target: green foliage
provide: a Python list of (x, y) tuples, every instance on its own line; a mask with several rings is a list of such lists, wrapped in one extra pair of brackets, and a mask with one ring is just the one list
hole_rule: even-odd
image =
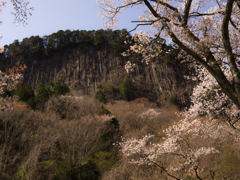
[(49, 174), (53, 174), (52, 180), (67, 180), (69, 179), (74, 180), (98, 180), (100, 175), (100, 173), (94, 161), (90, 160), (85, 163), (81, 165), (80, 165), (73, 163), (72, 163), (68, 166), (67, 167), (63, 160), (46, 160), (48, 161), (43, 161), (38, 163), (38, 176), (42, 178), (41, 179), (47, 178)]
[(100, 102), (106, 104), (107, 103), (107, 99), (105, 94), (103, 93), (103, 89), (102, 85), (98, 85), (97, 87), (98, 91), (96, 93), (94, 98)]
[(99, 29), (101, 30), (97, 30), (95, 33), (94, 40), (94, 45), (95, 45), (97, 49), (105, 48), (107, 45), (108, 44), (107, 39), (106, 33), (103, 29)]
[(72, 31), (68, 30), (62, 31), (64, 30), (59, 30), (59, 31), (50, 35), (41, 37), (37, 36), (32, 36), (29, 38), (24, 38), (21, 43), (17, 40), (5, 48), (8, 50), (1, 54), (0, 55), (0, 63), (7, 62), (12, 59), (21, 60), (30, 58), (36, 60), (40, 60), (51, 57), (56, 53), (62, 52), (64, 50), (70, 49), (78, 47), (82, 49), (80, 50), (85, 53), (91, 49), (96, 50), (104, 50), (105, 53), (112, 52), (114, 56), (121, 56), (122, 52), (126, 51), (129, 45), (124, 44), (127, 35), (131, 36), (126, 29), (118, 30), (111, 30), (109, 29), (105, 30), (101, 29), (96, 31), (94, 30), (89, 31), (83, 30), (76, 30)]
[(107, 100), (116, 100), (121, 99), (120, 88), (118, 84), (116, 83), (110, 82), (105, 86), (103, 91), (106, 96)]
[(128, 100), (130, 100), (130, 94), (131, 82), (129, 77), (125, 78), (124, 78), (123, 82), (120, 86), (120, 91), (121, 93), (124, 97), (125, 98)]
[(23, 86), (18, 87), (18, 88), (11, 91), (10, 91), (6, 89), (4, 89), (4, 93), (2, 94), (0, 94), (0, 97), (6, 98), (7, 96), (10, 97), (11, 97), (15, 95), (20, 97), (20, 99), (18, 100), (25, 102), (27, 102), (30, 98), (34, 97), (34, 92), (31, 86), (29, 85), (24, 84)]
[(35, 101), (37, 105), (36, 106), (37, 108), (42, 109), (43, 105), (47, 102), (50, 97), (49, 93), (48, 92), (45, 87), (41, 87), (37, 92), (37, 94), (34, 99), (34, 101)]
[(112, 168), (114, 164), (118, 161), (118, 159), (117, 155), (114, 154), (108, 151), (99, 150), (94, 153), (92, 158), (91, 159), (96, 165), (99, 170), (99, 171), (102, 175), (105, 171), (107, 171)]
[(35, 110), (36, 108), (37, 102), (36, 102), (34, 97), (32, 97), (29, 99), (28, 100), (26, 103), (28, 106)]
[[(116, 118), (112, 118), (111, 121), (108, 122), (107, 127), (105, 132), (101, 137), (101, 139), (104, 141), (102, 142), (114, 141), (112, 142), (117, 141), (119, 140), (113, 138), (117, 137), (118, 139), (117, 135), (119, 134), (119, 126), (120, 128), (119, 122)], [(107, 144), (105, 147), (106, 150), (110, 150), (111, 147), (110, 147), (108, 143)]]
[(179, 107), (180, 106), (180, 102), (176, 96), (174, 95), (170, 97), (169, 100), (171, 106)]
[[(32, 97), (27, 100), (27, 105), (33, 109), (42, 109), (44, 105), (53, 95), (56, 97), (61, 95), (65, 95), (66, 93), (70, 92), (70, 90), (66, 84), (60, 85), (56, 85), (50, 81), (45, 87), (41, 81), (40, 82), (37, 86), (38, 90), (37, 89), (37, 94), (34, 98)], [(65, 115), (62, 114), (62, 119), (64, 119), (66, 118)], [(63, 105), (62, 107), (64, 107)]]
[(197, 180), (199, 178), (188, 176), (185, 177), (189, 180)]
[(4, 93), (2, 94), (0, 94), (0, 97), (6, 98), (8, 95), (8, 97), (12, 96), (13, 91), (10, 91), (6, 89), (4, 89)]
[(18, 175), (19, 175), (21, 180), (27, 180), (26, 176), (27, 170), (25, 165), (23, 165), (19, 167)]
[(19, 87), (15, 90), (13, 90), (12, 95), (12, 96), (16, 95), (20, 97), (20, 101), (22, 101), (26, 102), (32, 97), (34, 97), (34, 92), (31, 87), (30, 85), (25, 85), (21, 87)]
[(45, 87), (48, 92), (48, 93), (51, 97), (53, 94), (54, 87), (53, 89), (54, 85), (54, 84), (55, 83), (51, 82), (49, 83), (45, 86)]
[(116, 118), (112, 118), (112, 121), (111, 119), (110, 124), (114, 125), (115, 129), (118, 129), (119, 131), (120, 126), (119, 122)]
[(98, 115), (109, 115), (112, 113), (108, 110), (103, 106), (101, 106), (97, 112)]
[(38, 83), (36, 87), (36, 89), (37, 93), (39, 89), (45, 86), (44, 85), (44, 84), (42, 80), (38, 79)]
[[(116, 118), (112, 118), (111, 121), (107, 122), (105, 131), (101, 137), (101, 138), (104, 144), (106, 142), (108, 143), (106, 144), (104, 149), (106, 150), (110, 150), (111, 143), (110, 142), (110, 147), (108, 141), (113, 141), (111, 142), (117, 141), (117, 140), (113, 138), (118, 136), (116, 135), (119, 134), (119, 126), (120, 128), (119, 122)], [(111, 115), (112, 113), (103, 106), (101, 106), (97, 112), (98, 115)]]
[(103, 86), (100, 84), (98, 85), (97, 86), (98, 91), (99, 90), (103, 90)]
[(76, 170), (74, 174), (74, 171), (69, 174), (73, 174), (72, 175), (73, 178), (72, 179), (76, 180), (80, 179), (81, 180), (98, 180), (100, 176), (100, 174), (98, 168), (94, 162), (90, 160), (88, 162), (83, 165), (80, 166), (77, 172)]
[(70, 90), (66, 84), (61, 85), (57, 84), (58, 85), (54, 85), (53, 90), (53, 95), (57, 96), (56, 97), (61, 95), (65, 95), (66, 93), (70, 92)]

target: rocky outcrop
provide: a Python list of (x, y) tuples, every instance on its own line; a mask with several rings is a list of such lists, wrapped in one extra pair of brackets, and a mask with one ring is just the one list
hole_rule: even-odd
[(78, 46), (77, 48), (69, 49), (54, 54), (47, 58), (41, 59), (17, 59), (8, 63), (2, 64), (2, 70), (4, 71), (11, 67), (20, 65), (21, 64), (26, 64), (27, 68), (24, 73), (24, 83), (29, 84), (34, 89), (35, 89), (40, 80), (45, 84), (49, 82), (57, 83), (65, 83), (72, 89), (82, 90), (83, 94), (94, 92), (98, 84), (110, 82), (121, 82), (124, 77), (129, 76), (131, 79), (133, 84), (141, 91), (146, 91), (145, 94), (151, 92), (150, 99), (157, 99), (157, 96), (162, 96), (162, 100), (168, 98), (174, 94), (187, 103), (187, 99), (182, 96), (189, 96), (189, 89), (186, 89), (188, 85), (183, 78), (183, 74), (189, 73), (185, 70), (187, 68), (174, 59), (166, 63), (163, 59), (159, 58), (154, 63), (147, 65), (145, 63), (141, 63), (140, 58), (136, 63), (135, 71), (128, 74), (125, 70), (124, 67), (127, 61), (131, 60), (131, 57), (115, 56), (110, 52), (98, 50), (98, 51), (89, 48), (88, 51), (83, 51)]

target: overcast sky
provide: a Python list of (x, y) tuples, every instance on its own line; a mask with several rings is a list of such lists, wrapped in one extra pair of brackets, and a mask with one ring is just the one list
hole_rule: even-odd
[[(27, 23), (29, 24), (25, 27), (23, 27), (22, 24), (18, 24), (18, 27), (12, 23), (14, 16), (9, 12), (14, 10), (10, 0), (6, 0), (7, 2), (6, 7), (3, 7), (2, 12), (0, 15), (0, 20), (2, 23), (0, 26), (0, 36), (4, 36), (0, 40), (0, 45), (4, 45), (12, 43), (13, 41), (17, 39), (21, 42), (23, 38), (27, 37), (39, 35), (41, 37), (45, 35), (49, 35), (60, 30), (95, 30), (102, 29), (102, 21), (101, 16), (98, 16), (98, 14), (101, 10), (96, 4), (96, 0), (29, 0), (30, 6), (34, 6), (34, 11), (32, 11), (33, 16), (29, 16)], [(135, 24), (131, 23), (131, 20), (137, 20), (139, 15), (143, 12), (144, 8), (140, 8), (140, 12), (137, 8), (126, 11), (122, 16), (118, 24), (118, 29), (126, 28), (128, 30), (134, 30)]]

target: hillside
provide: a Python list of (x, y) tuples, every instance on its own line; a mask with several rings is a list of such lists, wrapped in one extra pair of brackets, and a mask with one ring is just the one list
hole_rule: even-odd
[[(102, 84), (109, 93), (115, 90), (122, 82), (124, 78), (129, 77), (131, 81), (131, 87), (132, 95), (131, 100), (141, 97), (146, 97), (153, 101), (163, 105), (171, 97), (177, 98), (184, 107), (189, 105), (189, 97), (192, 91), (193, 82), (187, 81), (183, 79), (183, 75), (191, 73), (189, 68), (174, 58), (177, 55), (165, 53), (172, 47), (165, 45), (165, 51), (162, 53), (163, 59), (159, 57), (154, 60), (154, 65), (147, 65), (141, 62), (141, 57), (135, 54), (129, 57), (124, 57), (120, 54), (129, 47), (124, 44), (126, 29), (113, 31), (109, 30), (85, 31), (84, 30), (70, 31), (59, 31), (50, 35), (42, 37), (37, 36), (23, 39), (22, 42), (15, 41), (11, 44), (5, 46), (6, 50), (5, 53), (0, 55), (0, 66), (2, 71), (6, 71), (9, 68), (22, 64), (26, 64), (27, 68), (24, 74), (24, 83), (30, 85), (34, 90), (39, 82), (45, 84), (52, 82), (57, 84), (64, 83), (72, 89), (81, 90), (82, 94), (94, 94), (96, 90), (97, 85)], [(137, 64), (134, 71), (129, 74), (125, 71), (124, 66), (129, 60)], [(115, 94), (115, 99), (119, 94)]]
[[(22, 42), (15, 42), (6, 47), (6, 52), (0, 55), (1, 69), (5, 71), (10, 68), (24, 64), (28, 67), (24, 73), (24, 85), (12, 91), (5, 90), (1, 97), (18, 95), (21, 103), (13, 107), (0, 110), (0, 179), (7, 180), (126, 180), (134, 179), (141, 180), (161, 180), (169, 179), (186, 180), (190, 179), (207, 180), (224, 179), (239, 180), (240, 165), (239, 146), (239, 114), (234, 114), (235, 109), (232, 110), (231, 101), (226, 100), (223, 104), (218, 104), (219, 100), (214, 97), (220, 95), (197, 82), (183, 79), (184, 75), (194, 75), (194, 71), (186, 64), (176, 58), (178, 51), (169, 46), (165, 45), (161, 56), (154, 59), (150, 66), (141, 62), (141, 57), (134, 54), (128, 57), (122, 57), (120, 53), (129, 48), (123, 43), (125, 30), (119, 31), (60, 31), (49, 36), (25, 38)], [(136, 63), (135, 69), (128, 74), (123, 66), (129, 61)], [(235, 126), (228, 126), (232, 119)], [(190, 106), (190, 99), (192, 103), (188, 110), (182, 108)], [(209, 111), (212, 102), (215, 106)], [(206, 89), (210, 91), (207, 93), (201, 93)], [(37, 94), (34, 94), (33, 88), (37, 90)], [(172, 54), (167, 53), (171, 48)], [(7, 102), (1, 101), (2, 106)], [(212, 82), (207, 81), (210, 86)]]

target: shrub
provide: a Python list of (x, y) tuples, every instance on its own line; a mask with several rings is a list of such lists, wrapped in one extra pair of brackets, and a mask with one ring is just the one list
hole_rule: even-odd
[(96, 164), (98, 168), (100, 173), (102, 174), (112, 168), (114, 164), (118, 161), (118, 159), (116, 155), (110, 152), (106, 151), (98, 150), (100, 151), (96, 151), (93, 155), (92, 159), (91, 160)]
[(75, 178), (77, 179), (86, 180), (98, 180), (100, 176), (99, 170), (98, 169), (96, 165), (93, 161), (89, 161), (85, 164), (80, 166), (78, 173), (78, 175), (74, 173), (75, 174)]
[(61, 85), (57, 84), (58, 85), (54, 85), (53, 90), (53, 95), (57, 96), (56, 97), (61, 95), (65, 95), (66, 93), (70, 92), (70, 90), (66, 84)]
[[(31, 108), (36, 109), (42, 109), (43, 111), (44, 105), (47, 101), (48, 101), (51, 96), (55, 95), (55, 97), (57, 97), (61, 95), (65, 95), (66, 93), (70, 92), (70, 90), (67, 86), (66, 84), (60, 85), (54, 85), (54, 83), (51, 82), (46, 85), (47, 86), (40, 85), (42, 84), (38, 85), (38, 87), (37, 94), (34, 99), (29, 100), (27, 103)], [(66, 118), (63, 114), (63, 119)]]
[(98, 85), (97, 87), (98, 91), (96, 93), (94, 98), (100, 102), (106, 104), (107, 102), (106, 96), (103, 92), (103, 88), (102, 85)]
[(70, 120), (71, 119), (75, 119), (88, 115), (92, 115), (96, 113), (100, 107), (100, 104), (96, 103), (93, 99), (94, 98), (83, 98), (83, 97), (78, 99), (77, 97), (71, 96), (60, 96), (58, 97), (52, 96), (45, 105), (45, 111), (48, 112), (52, 112), (56, 113), (61, 117), (65, 117)]
[(51, 83), (48, 83), (45, 87), (48, 92), (48, 93), (51, 97), (53, 95), (53, 91), (54, 83), (50, 82)]
[(104, 150), (111, 151), (109, 150), (113, 148), (112, 143), (113, 143), (120, 140), (121, 131), (120, 133), (119, 128), (119, 121), (115, 118), (111, 118), (111, 120), (110, 121), (106, 123), (106, 127), (105, 131), (101, 137), (102, 143), (104, 144), (104, 148), (101, 148)]
[(20, 100), (26, 102), (32, 97), (34, 97), (34, 92), (31, 87), (30, 85), (25, 85), (21, 87), (20, 87), (15, 90), (13, 90), (12, 95), (12, 96), (16, 95), (20, 97)]
[(42, 80), (39, 80), (39, 81), (36, 87), (36, 91), (37, 91), (42, 87), (44, 87), (44, 84)]
[(12, 92), (14, 91), (10, 91), (6, 89), (4, 89), (4, 93), (2, 94), (0, 94), (0, 97), (6, 98), (8, 95), (8, 97), (12, 96)]
[(32, 97), (29, 99), (28, 100), (26, 103), (30, 108), (35, 109), (37, 104), (34, 97)]
[[(109, 142), (113, 137), (107, 135), (114, 129), (114, 126), (109, 126), (111, 124), (111, 117), (107, 116), (91, 116), (83, 117), (79, 119), (70, 121), (64, 120), (60, 121), (57, 115), (53, 113), (32, 112), (25, 109), (12, 109), (0, 113), (0, 162), (3, 166), (3, 167), (0, 173), (0, 179), (25, 179), (73, 179), (90, 180), (99, 179), (105, 171), (109, 170), (118, 159), (115, 151), (111, 152), (104, 150), (107, 145), (116, 148)], [(102, 136), (106, 137), (104, 142)]]
[(41, 87), (38, 91), (36, 96), (35, 96), (34, 100), (36, 103), (36, 108), (41, 109), (42, 109), (43, 105), (47, 102), (50, 97), (50, 94), (49, 96), (48, 92), (45, 87)]
[(121, 99), (121, 97), (120, 88), (118, 84), (114, 82), (108, 82), (104, 87), (103, 92), (106, 96), (107, 100), (117, 100)]
[(100, 115), (109, 115), (112, 113), (108, 110), (103, 106), (102, 106), (98, 109), (97, 114)]
[(169, 98), (170, 104), (172, 106), (178, 107), (179, 108), (180, 107), (180, 103), (176, 96), (174, 95)]

